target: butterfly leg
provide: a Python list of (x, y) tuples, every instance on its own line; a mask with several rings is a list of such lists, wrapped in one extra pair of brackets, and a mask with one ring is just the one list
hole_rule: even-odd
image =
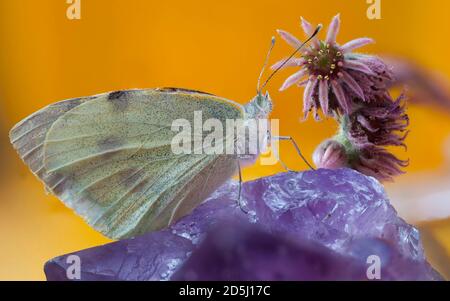
[(242, 201), (242, 196), (241, 198), (242, 192), (242, 175), (241, 166), (239, 160), (237, 160), (238, 173), (239, 177), (238, 195), (238, 199), (237, 201), (240, 208), (243, 213), (248, 214), (248, 210), (245, 209), (243, 204)]
[[(272, 136), (272, 138), (277, 140), (284, 141), (290, 141), (294, 146), (298, 154), (306, 164), (311, 170), (316, 170), (312, 166), (303, 155), (298, 145), (294, 139), (290, 136)], [(287, 167), (287, 166), (281, 159), (277, 152), (277, 158), (282, 166), (283, 166), (283, 168), (290, 172), (292, 171), (294, 171)]]

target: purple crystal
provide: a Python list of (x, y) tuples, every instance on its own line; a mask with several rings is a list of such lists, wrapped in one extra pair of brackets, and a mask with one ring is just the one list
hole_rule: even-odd
[[(168, 230), (145, 235), (137, 238), (120, 241), (80, 251), (72, 254), (79, 255), (81, 266), (81, 280), (165, 280), (171, 275), (176, 267), (182, 262), (186, 260), (193, 247), (192, 243), (187, 239), (171, 234)], [(66, 271), (70, 263), (67, 263), (68, 255), (58, 257), (46, 263), (44, 269), (48, 280), (67, 280)]]
[(194, 281), (201, 280), (210, 280), (225, 281), (230, 279), (239, 281), (246, 280), (271, 280), (275, 281), (290, 280), (332, 280), (336, 279), (347, 280), (365, 280), (365, 266), (310, 241), (294, 242), (282, 237), (267, 233), (255, 226), (251, 227), (247, 224), (229, 224), (225, 223), (213, 231), (214, 235), (208, 235), (199, 247), (179, 270), (172, 276), (172, 280)]
[[(146, 280), (197, 279), (261, 280), (282, 279), (296, 280), (365, 279), (368, 256), (375, 255), (380, 258), (382, 280), (438, 280), (442, 279), (426, 261), (417, 230), (403, 221), (389, 203), (383, 188), (376, 180), (349, 169), (331, 170), (321, 170), (298, 173), (284, 173), (243, 184), (243, 197), (250, 211), (246, 216), (236, 204), (238, 185), (231, 180), (210, 196), (206, 202), (168, 229), (54, 258), (45, 264), (45, 271), (48, 280), (66, 280), (67, 256), (74, 254), (81, 258), (81, 280)], [(319, 262), (324, 272), (319, 274), (314, 268)], [(229, 262), (246, 262), (248, 269)], [(278, 250), (284, 250), (285, 255), (280, 258)], [(344, 267), (346, 271), (336, 272)]]

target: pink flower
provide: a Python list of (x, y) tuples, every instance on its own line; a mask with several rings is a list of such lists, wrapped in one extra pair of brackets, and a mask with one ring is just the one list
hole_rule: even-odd
[(405, 111), (404, 97), (400, 96), (395, 102), (389, 96), (378, 99), (370, 103), (366, 103), (351, 114), (340, 116), (339, 122), (340, 126), (339, 132), (334, 138), (326, 140), (320, 145), (317, 148), (313, 155), (313, 160), (317, 167), (333, 169), (343, 167), (348, 167), (357, 170), (366, 175), (374, 177), (381, 181), (391, 181), (394, 177), (403, 173), (402, 169), (408, 165), (408, 161), (400, 160), (384, 148), (388, 146), (405, 146), (404, 141), (408, 132), (407, 127), (409, 123), (408, 117)]
[[(353, 98), (357, 98), (363, 101), (367, 100), (365, 90), (369, 90), (380, 83), (378, 79), (380, 75), (373, 67), (379, 67), (379, 60), (374, 57), (353, 55), (352, 51), (373, 42), (370, 38), (361, 38), (353, 40), (341, 46), (335, 41), (340, 27), (340, 15), (338, 14), (332, 19), (325, 41), (320, 41), (315, 37), (312, 41), (310, 47), (302, 53), (302, 58), (292, 58), (284, 67), (301, 67), (301, 69), (292, 75), (285, 81), (280, 90), (284, 90), (296, 84), (300, 86), (305, 85), (303, 111), (306, 119), (308, 113), (314, 108), (317, 119), (317, 108), (321, 108), (324, 114), (328, 117), (333, 110), (345, 114), (351, 114)], [(301, 42), (291, 34), (282, 30), (277, 30), (281, 37), (291, 46), (298, 48)], [(302, 18), (302, 28), (308, 36), (313, 32), (313, 28), (309, 22)], [(283, 60), (271, 66), (274, 69), (278, 68), (283, 62)], [(383, 73), (387, 70), (378, 70)]]
[(402, 146), (406, 148), (404, 141), (408, 133), (407, 128), (409, 124), (409, 118), (405, 111), (404, 95), (393, 101), (390, 96), (380, 98), (373, 102), (366, 104), (347, 117), (343, 116), (342, 118), (348, 118), (348, 121), (342, 121), (340, 125), (344, 127), (343, 131), (346, 135), (349, 141), (358, 148), (378, 146)]
[(329, 139), (321, 143), (314, 153), (313, 158), (314, 162), (318, 168), (335, 169), (346, 167), (354, 169), (368, 176), (374, 177), (381, 182), (388, 181), (392, 181), (394, 177), (404, 173), (401, 168), (408, 167), (409, 161), (400, 160), (384, 148), (373, 146), (360, 149), (346, 148), (341, 142), (337, 141), (340, 138), (336, 137), (333, 139)]
[[(388, 151), (385, 147), (396, 146), (406, 146), (404, 142), (408, 133), (407, 129), (409, 122), (402, 96), (394, 101), (390, 95), (389, 89), (394, 82), (392, 71), (383, 61), (376, 57), (367, 55), (352, 53), (353, 50), (373, 42), (370, 38), (362, 38), (351, 41), (341, 46), (335, 41), (340, 25), (339, 14), (332, 19), (325, 41), (319, 41), (315, 36), (311, 41), (311, 47), (302, 53), (302, 57), (289, 60), (283, 67), (300, 67), (300, 70), (293, 74), (285, 81), (280, 90), (284, 90), (295, 84), (299, 86), (306, 85), (304, 93), (304, 106), (303, 111), (306, 118), (309, 111), (314, 110), (314, 116), (318, 119), (317, 109), (321, 108), (324, 114), (336, 118), (339, 123), (339, 131), (336, 136), (321, 143), (314, 152), (313, 159), (317, 167), (334, 169), (344, 167), (352, 168), (381, 181), (389, 181), (399, 174), (403, 173), (402, 169), (408, 165), (408, 161), (400, 160)], [(285, 41), (297, 50), (302, 43), (288, 32), (279, 30), (278, 32)], [(306, 20), (302, 19), (302, 26), (307, 36), (311, 36), (314, 28)], [(274, 69), (278, 68), (286, 61), (282, 60), (271, 67)]]
[[(372, 70), (373, 74), (368, 74), (354, 70), (350, 70), (349, 73), (359, 85), (363, 91), (366, 102), (371, 102), (379, 98), (386, 97), (390, 97), (388, 90), (394, 82), (394, 77), (392, 69), (387, 66), (382, 60), (377, 57), (368, 55), (358, 54), (352, 54), (347, 56), (347, 59), (362, 62)], [(357, 95), (353, 95), (354, 102), (358, 102)], [(350, 94), (353, 92), (349, 91), (347, 92)]]

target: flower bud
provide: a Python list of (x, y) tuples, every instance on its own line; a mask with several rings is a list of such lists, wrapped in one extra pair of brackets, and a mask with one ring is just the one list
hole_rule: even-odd
[(313, 160), (315, 164), (318, 168), (335, 169), (344, 167), (348, 167), (348, 158), (344, 146), (340, 143), (332, 139), (328, 139), (321, 143), (314, 152), (313, 156)]

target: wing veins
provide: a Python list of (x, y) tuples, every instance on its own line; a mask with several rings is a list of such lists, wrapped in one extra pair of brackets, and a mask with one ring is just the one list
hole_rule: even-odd
[[(171, 216), (167, 225), (168, 227), (173, 221), (173, 219), (176, 214), (179, 207), (183, 200), (185, 200), (186, 196), (192, 191), (193, 187), (191, 187), (191, 188), (186, 195), (182, 198), (180, 200), (177, 204), (172, 211)], [(211, 171), (213, 170), (217, 163), (217, 160), (215, 160), (213, 164), (208, 171), (208, 173), (206, 179), (203, 183), (201, 192), (199, 195), (200, 197), (204, 193), (206, 185), (207, 184), (212, 173)], [(186, 187), (186, 185), (182, 186), (185, 187)]]

